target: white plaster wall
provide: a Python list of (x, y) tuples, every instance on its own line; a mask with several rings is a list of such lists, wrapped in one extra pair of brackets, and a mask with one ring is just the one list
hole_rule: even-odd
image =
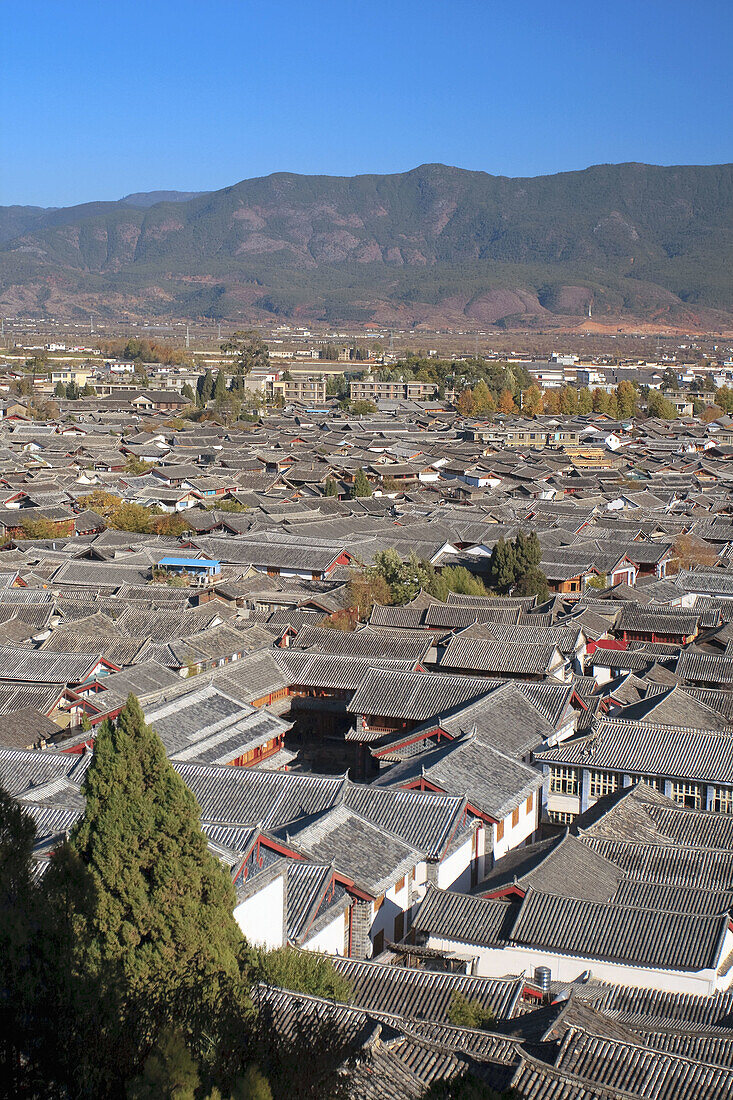
[(512, 813), (508, 814), (504, 819), (504, 834), (501, 840), (497, 841), (497, 827), (493, 826), (494, 859), (498, 860), (509, 851), (521, 844), (534, 833), (538, 826), (538, 818), (540, 806), (542, 799), (542, 790), (538, 787), (534, 794), (532, 811), (528, 812), (526, 801), (520, 806), (519, 820), (516, 826), (512, 826)]
[(285, 881), (282, 875), (238, 905), (234, 911), (234, 916), (244, 935), (251, 944), (273, 948), (282, 946), (284, 942), (285, 910)]
[[(563, 955), (535, 949), (511, 946), (497, 949), (466, 944), (462, 942), (429, 936), (428, 947), (446, 951), (469, 952), (477, 957), (475, 973), (480, 976), (498, 977), (508, 974), (526, 973), (532, 977), (535, 967), (544, 966), (549, 967), (553, 981), (572, 982), (588, 970), (592, 971), (593, 978), (615, 984), (680, 993), (708, 995), (719, 989), (716, 972), (711, 970), (696, 972), (682, 972), (649, 968)], [(728, 974), (728, 985), (733, 979), (733, 974)]]
[(339, 913), (331, 922), (311, 938), (304, 941), (302, 945), (306, 949), (340, 956), (344, 955), (345, 929), (345, 919), (343, 913)]
[(445, 889), (452, 889), (458, 891), (467, 891), (470, 887), (471, 864), (473, 849), (473, 834), (467, 834), (466, 839), (458, 848), (438, 865), (438, 887)]
[(548, 811), (563, 812), (568, 812), (576, 815), (580, 813), (580, 796), (574, 796), (558, 793), (552, 793), (548, 790), (546, 806)]
[[(372, 906), (372, 922), (369, 934), (372, 942), (379, 931), (384, 930), (386, 939), (392, 940), (394, 935), (394, 921), (400, 911), (404, 912), (408, 911), (409, 889), (409, 873), (405, 878), (404, 884), (398, 892), (395, 885), (385, 892), (384, 899), (377, 911), (373, 902)], [(407, 920), (405, 917), (404, 926), (404, 931), (407, 932)], [(423, 882), (425, 874), (424, 865), (417, 865), (423, 867)]]

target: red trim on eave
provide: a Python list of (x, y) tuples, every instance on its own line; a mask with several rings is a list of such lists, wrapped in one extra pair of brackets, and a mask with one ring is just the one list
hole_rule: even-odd
[(525, 891), (516, 885), (512, 885), (493, 891), (481, 892), (480, 896), (484, 899), (496, 899), (508, 897), (514, 897), (525, 898)]
[(279, 854), (288, 856), (294, 859), (301, 861), (305, 859), (305, 856), (297, 852), (288, 846), (282, 843), (260, 835), (257, 839), (256, 843), (262, 845)]
[(388, 754), (399, 748), (406, 747), (424, 739), (428, 740), (437, 735), (437, 739), (436, 744), (440, 742), (441, 736), (452, 742), (454, 737), (438, 725), (429, 731), (420, 733), (417, 737), (408, 737), (395, 743), (379, 752), (373, 750), (372, 757), (379, 758), (383, 755)]

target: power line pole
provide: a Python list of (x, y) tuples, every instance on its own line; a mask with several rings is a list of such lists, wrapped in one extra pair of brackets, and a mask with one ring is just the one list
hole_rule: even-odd
[(186, 328), (186, 332), (185, 345), (186, 349), (190, 349), (190, 342), (189, 327), (187, 323)]

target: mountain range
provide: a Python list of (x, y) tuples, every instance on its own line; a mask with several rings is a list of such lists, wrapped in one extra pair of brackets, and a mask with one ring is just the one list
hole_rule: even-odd
[(77, 319), (90, 313), (113, 320), (148, 318), (218, 319), (244, 323), (291, 319), (304, 323), (479, 328), (539, 328), (593, 326), (733, 330), (733, 165), (659, 167), (629, 162), (534, 178), (508, 178), (431, 163), (402, 174), (337, 177), (278, 173), (205, 193), (165, 191), (133, 194), (114, 202), (95, 202), (66, 208), (0, 207), (0, 313)]

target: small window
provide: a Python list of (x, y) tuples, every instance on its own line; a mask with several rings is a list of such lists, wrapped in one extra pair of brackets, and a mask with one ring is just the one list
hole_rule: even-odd
[(374, 900), (374, 910), (375, 914), (380, 910), (383, 904), (386, 896), (382, 894)]
[(373, 940), (373, 957), (375, 957), (382, 953), (384, 949), (384, 939), (385, 937), (384, 930), (380, 930), (375, 936)]
[(526, 812), (529, 816), (533, 811), (534, 800), (533, 802), (534, 796), (531, 792), (527, 799), (526, 806)]
[(399, 892), (404, 889), (405, 883), (405, 876), (403, 876), (395, 883), (395, 892)]
[(693, 783), (679, 782), (673, 782), (671, 785), (671, 797), (680, 804), (688, 808), (697, 809), (701, 809), (701, 790), (699, 785)]
[(551, 793), (574, 795), (578, 795), (578, 773), (573, 767), (552, 767), (550, 771), (550, 783), (549, 788)]
[(619, 785), (619, 778), (618, 774), (593, 771), (590, 776), (590, 788), (589, 793), (591, 798), (598, 799), (617, 790)]
[(501, 841), (504, 836), (504, 821), (502, 818), (497, 824), (497, 841)]
[(519, 822), (519, 809), (517, 806), (512, 813), (512, 826), (513, 828), (517, 826)]
[(713, 809), (716, 812), (733, 814), (733, 789), (716, 787), (714, 788)]
[(404, 912), (400, 911), (395, 918), (394, 923), (394, 931), (393, 942), (398, 943), (403, 939), (405, 930), (404, 927)]
[(571, 823), (577, 815), (566, 811), (550, 811), (548, 814), (548, 819), (552, 824), (561, 825), (567, 825)]

